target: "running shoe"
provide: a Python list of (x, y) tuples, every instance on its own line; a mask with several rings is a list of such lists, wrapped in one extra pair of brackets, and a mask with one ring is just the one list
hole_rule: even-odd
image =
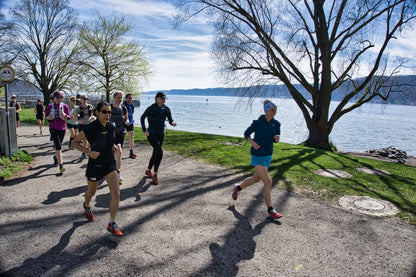
[(65, 171), (66, 169), (62, 166), (64, 165), (60, 165), (60, 173), (66, 172)]
[(58, 166), (58, 162), (56, 157), (54, 154), (53, 159), (54, 165), (55, 167)]
[(282, 217), (282, 215), (278, 213), (273, 209), (272, 211), (268, 211), (268, 212), (267, 216), (272, 219), (275, 220), (277, 220)]
[(118, 227), (116, 223), (114, 222), (110, 223), (109, 223), (107, 227), (107, 230), (113, 234), (115, 236), (121, 236), (123, 235), (121, 231)]
[(81, 157), (82, 159), (86, 159), (86, 154), (84, 153), (82, 153)]
[(91, 210), (91, 207), (87, 207), (84, 201), (83, 205), (84, 209), (84, 214), (86, 218), (90, 221), (93, 221), (94, 217), (94, 216)]
[(232, 197), (233, 200), (237, 200), (237, 199), (239, 192), (238, 188), (239, 186), (238, 184), (234, 184), (233, 190)]
[(153, 174), (152, 181), (152, 183), (156, 185), (159, 184), (158, 177), (157, 179), (157, 174)]
[(129, 158), (136, 159), (137, 157), (137, 155), (133, 153), (130, 153)]
[(145, 174), (147, 177), (152, 178), (153, 178), (153, 175), (151, 171), (152, 170), (146, 169)]
[(123, 183), (124, 180), (123, 179), (120, 172), (119, 174), (118, 172), (119, 178), (119, 182), (120, 184)]

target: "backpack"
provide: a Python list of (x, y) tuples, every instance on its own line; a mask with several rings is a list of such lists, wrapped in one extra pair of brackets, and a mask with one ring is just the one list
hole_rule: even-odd
[[(52, 116), (52, 120), (55, 119), (56, 112), (55, 107), (54, 109), (55, 104), (50, 104), (51, 106), (50, 115)], [(66, 120), (65, 119), (62, 115), (63, 107), (63, 103), (60, 103), (59, 108), (59, 116), (62, 120)]]
[[(84, 117), (85, 116), (84, 107), (80, 105), (79, 108), (80, 106), (80, 111), (78, 115), (78, 119), (80, 119)], [(92, 105), (88, 104), (88, 116), (91, 117), (92, 115), (93, 109)]]

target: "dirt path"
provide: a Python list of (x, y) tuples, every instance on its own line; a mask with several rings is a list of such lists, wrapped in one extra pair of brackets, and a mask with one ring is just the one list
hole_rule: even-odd
[(57, 169), (52, 166), (53, 148), (48, 136), (38, 136), (36, 126), (22, 125), (19, 129), (19, 147), (35, 156), (34, 164), (22, 175), (3, 183), (0, 188), (0, 275), (5, 276), (285, 276), (410, 276), (415, 273), (416, 249), (416, 227), (408, 225), (396, 218), (374, 218), (349, 212), (337, 207), (277, 189), (272, 190), (273, 205), (285, 216), (277, 223), (266, 218), (260, 183), (243, 191), (237, 201), (231, 200), (231, 190), (233, 183), (241, 181), (243, 177), (216, 166), (209, 165), (166, 152), (159, 174), (160, 182), (158, 186), (151, 185), (143, 174), (152, 149), (144, 145), (136, 145), (137, 160), (128, 159), (128, 148), (124, 147), (122, 173), (125, 181), (121, 187), (121, 201), (117, 221), (124, 234), (122, 238), (115, 238), (105, 230), (108, 219), (109, 192), (105, 182), (101, 184), (92, 204), (95, 217), (94, 222), (88, 222), (83, 216), (82, 203), (86, 185), (85, 174), (86, 160), (81, 160), (79, 151), (64, 149), (64, 159), (67, 171), (61, 176), (57, 176)]

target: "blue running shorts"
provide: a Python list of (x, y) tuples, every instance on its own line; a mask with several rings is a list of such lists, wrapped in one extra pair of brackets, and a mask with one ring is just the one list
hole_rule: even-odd
[(256, 166), (259, 165), (264, 166), (268, 168), (270, 165), (272, 159), (272, 155), (266, 156), (257, 156), (251, 155), (251, 164), (252, 166)]

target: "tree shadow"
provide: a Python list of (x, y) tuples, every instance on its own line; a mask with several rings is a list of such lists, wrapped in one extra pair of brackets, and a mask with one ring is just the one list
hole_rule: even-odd
[(67, 251), (64, 251), (69, 244), (71, 237), (77, 228), (86, 224), (89, 221), (75, 221), (69, 230), (62, 235), (58, 243), (46, 252), (35, 258), (28, 258), (19, 266), (2, 273), (2, 276), (40, 276), (47, 273), (52, 270), (54, 271), (52, 276), (64, 276), (74, 268), (79, 267), (89, 262), (92, 256), (97, 253), (100, 249), (105, 248), (109, 250), (117, 248), (118, 242), (105, 237), (99, 237), (96, 241), (90, 242), (86, 245), (80, 246), (76, 250), (71, 253)]
[[(48, 205), (56, 203), (60, 201), (61, 199), (66, 198), (74, 197), (86, 192), (88, 186), (86, 185), (81, 186), (73, 188), (63, 190), (59, 191), (54, 191), (50, 192), (46, 200), (43, 201), (42, 204)], [(103, 184), (104, 180), (100, 180), (98, 183), (98, 189), (96, 190), (100, 190), (104, 188), (105, 186), (101, 185)]]
[[(135, 202), (140, 201), (141, 198), (140, 193), (144, 193), (145, 192), (149, 189), (151, 185), (150, 183), (146, 184), (146, 177), (142, 177), (142, 178), (138, 183), (136, 186), (125, 188), (123, 188), (121, 184), (120, 189), (120, 202), (124, 201), (132, 197), (136, 198), (135, 199)], [(95, 202), (95, 206), (97, 207), (108, 208), (110, 203), (111, 197), (111, 193), (106, 193), (108, 194), (101, 194), (96, 196)]]

